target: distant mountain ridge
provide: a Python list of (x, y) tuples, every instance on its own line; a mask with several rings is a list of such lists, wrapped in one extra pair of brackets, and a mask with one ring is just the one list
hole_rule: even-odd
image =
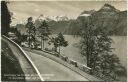
[[(104, 4), (104, 6), (100, 7), (102, 8), (97, 11), (93, 10), (89, 11), (86, 11), (82, 12), (74, 22), (71, 22), (69, 28), (64, 32), (67, 34), (79, 34), (81, 30), (81, 29), (85, 29), (86, 31), (86, 27), (83, 27), (82, 24), (87, 23), (89, 21), (88, 18), (88, 17), (92, 16), (91, 17), (92, 22), (90, 23), (94, 25), (95, 32), (96, 31), (98, 32), (100, 27), (100, 29), (104, 29), (108, 35), (113, 35), (126, 36), (127, 34), (127, 11), (121, 11), (116, 9), (115, 7), (108, 4)], [(78, 23), (75, 23), (76, 22)], [(71, 30), (68, 30), (69, 29)]]
[(68, 21), (69, 20), (67, 16), (61, 16), (63, 15), (59, 16), (46, 16), (42, 14), (42, 15), (39, 16), (37, 20), (41, 20), (39, 21), (45, 20), (49, 22), (50, 21)]
[[(127, 11), (121, 11), (117, 9), (113, 6), (112, 6), (109, 4), (104, 4), (98, 11), (94, 10), (86, 11), (86, 10), (82, 12), (81, 13), (77, 18), (78, 19), (70, 19), (66, 16), (49, 16), (41, 15), (35, 20), (35, 24), (36, 28), (38, 28), (43, 20), (46, 20), (48, 24), (50, 29), (51, 29), (51, 33), (55, 34), (61, 32), (64, 34), (72, 35), (76, 35), (80, 34), (82, 29), (83, 29), (87, 30), (85, 29), (87, 28), (82, 25), (85, 24), (89, 22), (88, 18), (91, 17), (91, 24), (95, 25), (94, 26), (94, 28), (93, 28), (95, 32), (99, 32), (99, 29), (104, 29), (107, 34), (109, 35), (122, 36), (126, 36), (127, 34)], [(16, 25), (17, 28), (22, 31), (23, 34), (25, 30), (25, 28), (24, 30), (25, 26), (26, 25), (22, 25), (23, 24), (19, 25)], [(23, 28), (23, 32), (22, 30)]]

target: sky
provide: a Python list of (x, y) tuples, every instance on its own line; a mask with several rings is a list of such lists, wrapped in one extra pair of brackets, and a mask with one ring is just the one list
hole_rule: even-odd
[(69, 18), (74, 19), (78, 17), (76, 16), (79, 16), (81, 12), (83, 12), (85, 10), (91, 10), (93, 9), (98, 10), (106, 3), (108, 3), (114, 6), (115, 6), (115, 8), (120, 10), (123, 11), (127, 9), (127, 3), (124, 1), (10, 1), (9, 5), (8, 3), (8, 7), (11, 13), (12, 11), (13, 13), (13, 17), (16, 18), (12, 20), (12, 24), (21, 23), (19, 22), (26, 21), (27, 18), (31, 16), (35, 19), (39, 17), (42, 14), (48, 16), (56, 16), (60, 15), (67, 16)]

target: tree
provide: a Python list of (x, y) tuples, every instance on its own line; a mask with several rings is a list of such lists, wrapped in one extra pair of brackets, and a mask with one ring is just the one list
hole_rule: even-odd
[(10, 27), (10, 32), (14, 33), (17, 38), (13, 39), (14, 41), (20, 45), (22, 41), (23, 42), (27, 41), (27, 35), (23, 34), (21, 34), (20, 30), (17, 29), (17, 26), (16, 28), (12, 27), (11, 29)]
[(87, 62), (87, 66), (91, 68), (92, 67), (91, 64), (91, 60), (92, 62), (91, 57), (95, 56), (92, 54), (95, 53), (95, 48), (94, 50), (96, 36), (95, 36), (93, 28), (92, 30), (93, 26), (90, 21), (91, 21), (89, 17), (88, 20), (88, 22), (83, 24), (83, 26), (87, 29), (83, 29), (81, 33), (82, 38), (81, 43), (81, 54), (85, 56), (86, 56)]
[(66, 41), (65, 40), (63, 35), (61, 34), (63, 33), (59, 33), (58, 36), (52, 39), (54, 41), (52, 41), (54, 45), (56, 53), (57, 51), (57, 47), (59, 47), (59, 55), (60, 53), (60, 48), (61, 46), (65, 47), (68, 46), (68, 42)]
[(20, 45), (21, 45), (22, 39), (21, 40), (22, 36), (21, 33), (16, 29), (18, 28), (15, 28), (15, 32), (14, 33), (17, 37), (14, 41)]
[(97, 39), (95, 41), (95, 53), (92, 55), (95, 55), (95, 58), (93, 57), (90, 59), (94, 61), (92, 62), (91, 63), (92, 69), (93, 73), (97, 72), (98, 73), (100, 77), (104, 77), (106, 81), (107, 80), (117, 80), (117, 76), (119, 72), (122, 73), (120, 72), (126, 70), (121, 66), (120, 61), (116, 54), (113, 53), (113, 49), (115, 49), (111, 47), (112, 41), (112, 39), (104, 32), (106, 31), (100, 30), (100, 32), (97, 36)]
[[(83, 30), (82, 35), (83, 41), (81, 41), (81, 54), (86, 56), (87, 60), (87, 67), (88, 65), (92, 69), (90, 73), (93, 74), (97, 75), (102, 78), (104, 77), (105, 80), (116, 80), (117, 75), (125, 70), (122, 66), (121, 67), (120, 61), (116, 54), (113, 53), (113, 48), (111, 47), (112, 41), (112, 40), (103, 29), (99, 29), (101, 30), (97, 32), (93, 32), (95, 31), (93, 30), (94, 26), (90, 20), (88, 23), (89, 24), (85, 24), (86, 30)], [(91, 20), (91, 18), (88, 19)], [(101, 25), (102, 27), (104, 26), (102, 25)]]
[[(48, 36), (50, 33), (50, 31), (48, 27), (49, 27), (46, 21), (44, 20), (38, 28), (39, 33), (39, 37), (41, 37), (41, 49), (44, 49), (44, 41), (45, 41), (47, 37), (50, 37)], [(42, 46), (42, 44), (43, 44), (43, 45)]]
[(11, 18), (11, 16), (7, 6), (7, 2), (5, 1), (1, 1), (1, 33), (2, 35), (6, 35), (7, 36), (10, 28)]
[(34, 42), (35, 42), (36, 29), (35, 28), (32, 17), (30, 17), (29, 16), (28, 21), (26, 25), (26, 27), (28, 30), (27, 29), (28, 35), (28, 43), (29, 47), (31, 47), (31, 43)]

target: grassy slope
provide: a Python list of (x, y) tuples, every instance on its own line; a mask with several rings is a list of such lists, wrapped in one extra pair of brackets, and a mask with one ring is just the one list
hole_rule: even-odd
[(11, 76), (7, 77), (4, 75), (12, 74), (16, 75), (17, 74), (21, 74), (25, 75), (24, 74), (17, 59), (13, 54), (13, 53), (9, 47), (8, 44), (6, 44), (2, 39), (2, 44), (1, 42), (2, 46), (1, 61), (1, 71), (2, 75), (1, 78), (2, 76), (2, 81), (13, 81), (11, 80), (15, 81), (14, 80), (18, 81), (22, 80), (23, 82), (25, 79), (25, 77), (23, 76), (19, 77), (20, 78), (16, 77), (15, 78)]

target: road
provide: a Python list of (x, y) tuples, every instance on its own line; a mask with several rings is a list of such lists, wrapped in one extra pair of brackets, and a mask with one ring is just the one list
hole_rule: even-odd
[(89, 80), (85, 78), (77, 73), (66, 67), (48, 58), (34, 53), (26, 51), (26, 52), (34, 63), (40, 72), (42, 76), (44, 79), (44, 80), (49, 81), (87, 81)]
[[(17, 59), (20, 65), (22, 70), (23, 70), (26, 82), (27, 81), (40, 81), (40, 79), (38, 75), (37, 74), (37, 73), (33, 67), (30, 63), (29, 61), (28, 63), (28, 59), (24, 56), (23, 52), (21, 52), (21, 51), (18, 47), (8, 40), (6, 38), (2, 37), (1, 39), (9, 46), (8, 49), (9, 47)], [(31, 76), (28, 75), (37, 75), (35, 77)]]
[[(79, 74), (66, 67), (65, 66), (54, 61), (46, 57), (30, 52), (25, 51), (30, 58), (33, 62), (39, 71), (44, 80), (49, 81), (87, 81), (89, 80)], [(15, 55), (19, 62), (22, 69), (25, 74), (34, 74), (32, 75), (36, 74), (32, 67), (26, 58), (23, 54), (23, 52), (22, 52), (18, 49), (16, 45), (15, 45), (11, 42), (4, 38), (1, 39), (8, 44), (10, 49), (11, 49), (14, 55)], [(28, 81), (35, 80), (37, 79), (27, 79), (29, 77), (26, 77), (26, 80)]]

